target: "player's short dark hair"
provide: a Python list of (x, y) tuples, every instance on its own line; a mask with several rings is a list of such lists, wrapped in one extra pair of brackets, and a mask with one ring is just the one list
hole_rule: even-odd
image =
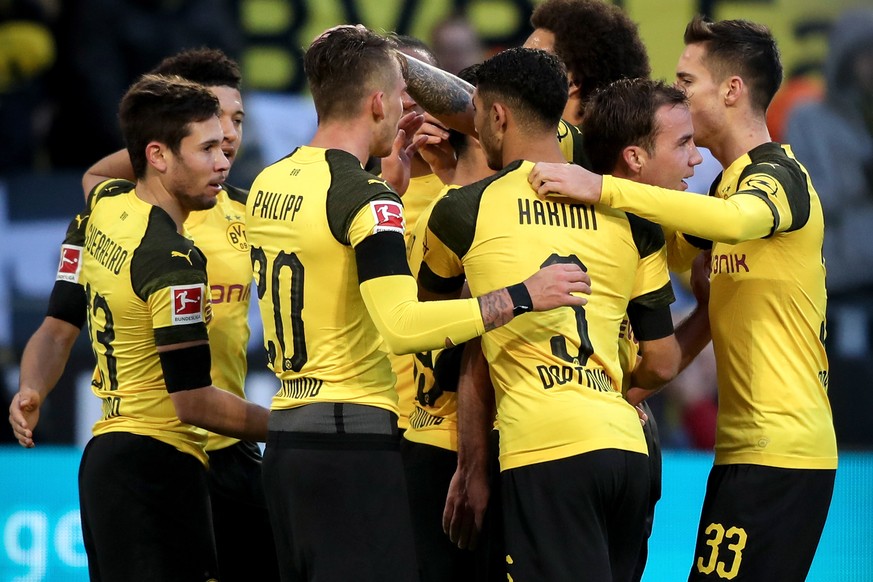
[(568, 86), (566, 70), (560, 60), (556, 56), (541, 50), (517, 47), (506, 50), (488, 59), (479, 66), (476, 72), (477, 90), (483, 102), (487, 105), (497, 100), (502, 101), (514, 109), (514, 113), (520, 122), (530, 124), (531, 128), (538, 129), (550, 128), (552, 132), (560, 121), (568, 96)]
[(639, 35), (638, 27), (621, 8), (601, 0), (547, 0), (535, 8), (529, 21), (534, 28), (544, 28), (555, 35), (555, 52), (562, 61), (580, 89), (581, 100), (584, 104), (592, 93), (618, 79), (627, 78), (648, 77), (651, 71), (647, 51)]
[(760, 114), (765, 112), (782, 82), (783, 70), (776, 41), (766, 26), (744, 20), (727, 20), (712, 22), (698, 15), (687, 25), (684, 36), (685, 45), (704, 44), (706, 51), (704, 62), (717, 81), (731, 75), (739, 75), (749, 86), (753, 106)]
[(239, 90), (241, 85), (242, 77), (238, 63), (229, 57), (222, 50), (204, 47), (186, 50), (166, 58), (153, 69), (151, 73), (167, 76), (175, 75), (208, 87), (223, 86), (230, 87)]
[(136, 178), (143, 178), (147, 165), (145, 150), (148, 143), (155, 141), (165, 144), (173, 153), (179, 154), (182, 139), (190, 133), (190, 124), (207, 120), (220, 114), (219, 100), (206, 87), (177, 76), (169, 77), (147, 73), (130, 87), (122, 99), (119, 111), (121, 129)]
[(603, 174), (612, 173), (626, 147), (635, 145), (644, 149), (650, 154), (654, 153), (655, 140), (660, 130), (656, 121), (656, 113), (663, 105), (687, 107), (687, 98), (682, 91), (661, 81), (645, 79), (623, 79), (615, 82), (597, 92), (590, 98), (581, 126), (585, 151), (591, 163), (591, 170)]
[(329, 118), (348, 119), (357, 113), (362, 98), (374, 87), (388, 89), (388, 84), (397, 78), (395, 72), (400, 58), (396, 54), (392, 45), (387, 39), (360, 25), (341, 25), (326, 31), (313, 41), (304, 55), (304, 66), (319, 121)]

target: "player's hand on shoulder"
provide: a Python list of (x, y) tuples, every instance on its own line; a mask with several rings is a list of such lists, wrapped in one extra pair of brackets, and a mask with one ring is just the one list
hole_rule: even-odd
[(579, 202), (591, 204), (599, 202), (601, 197), (602, 176), (592, 173), (576, 164), (538, 162), (534, 167), (528, 177), (530, 184), (540, 197), (555, 196), (562, 196)]
[(591, 281), (589, 275), (581, 269), (578, 265), (570, 263), (557, 263), (542, 268), (524, 282), (532, 301), (532, 311), (545, 311), (564, 306), (581, 306), (586, 304), (588, 300), (584, 295), (591, 295)]

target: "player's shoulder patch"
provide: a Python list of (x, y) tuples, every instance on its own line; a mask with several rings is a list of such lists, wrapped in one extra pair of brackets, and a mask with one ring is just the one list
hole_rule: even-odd
[(82, 264), (82, 257), (83, 247), (64, 243), (61, 247), (61, 255), (56, 277), (56, 281), (65, 281), (73, 283), (78, 283)]
[[(324, 155), (330, 171), (330, 185), (327, 193), (326, 206), (328, 225), (335, 239), (345, 245), (349, 244), (348, 231), (355, 215), (367, 204), (371, 204), (374, 214), (379, 213), (377, 224), (384, 222), (385, 229), (390, 230), (400, 227), (402, 233), (403, 224), (397, 224), (393, 216), (398, 215), (402, 218), (402, 203), (398, 195), (385, 180), (364, 170), (356, 157), (346, 151), (330, 149)], [(372, 205), (376, 201), (395, 204)]]
[(373, 200), (368, 203), (375, 223), (374, 233), (385, 232), (397, 232), (401, 234), (405, 233), (405, 219), (403, 213), (403, 208), (401, 203), (393, 200)]
[(205, 284), (189, 284), (187, 285), (176, 285), (170, 286), (170, 291), (172, 306), (171, 325), (185, 325), (204, 322), (203, 314), (204, 312)]

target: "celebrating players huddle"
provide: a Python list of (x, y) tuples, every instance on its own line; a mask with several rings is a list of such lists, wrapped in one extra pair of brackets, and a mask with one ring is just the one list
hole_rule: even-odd
[[(534, 32), (524, 47), (509, 49), (454, 76), (444, 72), (411, 40), (345, 24), (322, 32), (306, 51), (304, 65), (319, 121), (314, 137), (259, 173), (248, 193), (224, 183), (240, 142), (243, 116), (237, 65), (215, 50), (188, 51), (166, 61), (127, 90), (119, 111), (127, 148), (96, 163), (82, 180), (88, 204), (70, 224), (47, 316), (25, 349), (9, 420), (20, 443), (31, 448), (41, 404), (59, 378), (76, 337), (86, 321), (97, 361), (92, 386), (104, 409), (82, 458), (79, 481), (83, 533), (91, 580), (475, 581), (641, 580), (660, 486), (660, 456), (646, 401), (713, 340), (720, 394), (715, 463), (709, 476), (689, 580), (805, 580), (827, 516), (837, 465), (836, 440), (827, 396), (822, 208), (809, 176), (787, 146), (770, 141), (764, 114), (783, 76), (777, 48), (767, 28), (747, 21), (690, 21), (674, 87), (648, 79), (648, 60), (633, 21), (602, 0), (546, 0), (533, 13)], [(267, 365), (278, 379), (270, 411), (244, 400), (247, 301), (251, 277), (263, 324)], [(674, 329), (670, 306), (674, 298), (668, 269), (690, 271), (697, 308)], [(724, 169), (706, 196), (683, 192), (701, 158), (695, 144), (708, 147)], [(109, 269), (100, 239), (117, 249)], [(364, 170), (381, 158), (381, 174)]]

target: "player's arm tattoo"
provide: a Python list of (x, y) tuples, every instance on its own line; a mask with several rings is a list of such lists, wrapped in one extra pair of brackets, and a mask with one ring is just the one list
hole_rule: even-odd
[(507, 289), (503, 288), (478, 297), (479, 304), (484, 326), (486, 332), (501, 326), (509, 322), (513, 317), (513, 301)]
[(443, 115), (455, 115), (466, 112), (472, 105), (472, 95), (474, 87), (456, 76), (407, 55), (398, 53), (405, 58), (406, 63), (403, 69), (409, 95), (424, 109), (438, 118)]

